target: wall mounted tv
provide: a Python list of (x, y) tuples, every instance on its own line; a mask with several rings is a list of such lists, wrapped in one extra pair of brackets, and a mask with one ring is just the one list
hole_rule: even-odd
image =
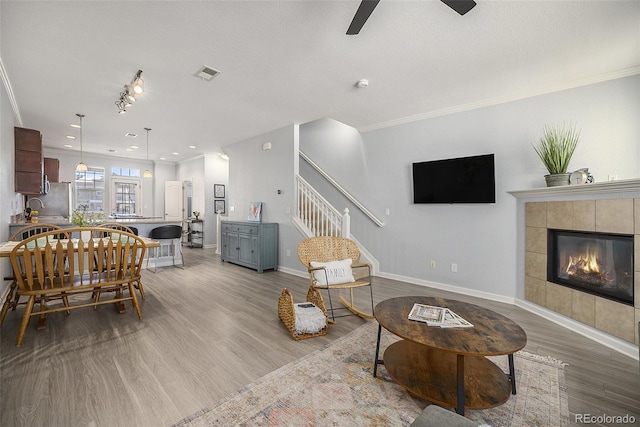
[(494, 154), (487, 154), (474, 156), (413, 163), (413, 188), (414, 204), (440, 204), (463, 203), (495, 203), (495, 167)]

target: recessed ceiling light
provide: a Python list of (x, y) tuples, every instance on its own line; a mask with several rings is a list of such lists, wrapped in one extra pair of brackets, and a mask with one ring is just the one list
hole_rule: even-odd
[(70, 144), (64, 144), (64, 147), (67, 148), (71, 148), (74, 147)]
[(166, 160), (166, 157), (161, 157), (158, 159), (162, 160)]
[(197, 147), (194, 145), (190, 145), (189, 147), (190, 149), (194, 149)]
[(179, 155), (179, 153), (177, 152), (173, 152), (170, 154), (175, 155)]
[(76, 137), (72, 135), (66, 135), (66, 138), (69, 139), (76, 139)]
[(127, 148), (126, 151), (130, 152), (135, 151), (131, 148)]
[(123, 135), (126, 137), (132, 138), (136, 138), (138, 135), (134, 133), (130, 133), (130, 132)]
[(131, 145), (130, 148), (134, 149), (138, 149), (140, 147), (136, 145)]
[(80, 128), (80, 125), (78, 124), (72, 124), (74, 123), (70, 124), (70, 127), (76, 128)]

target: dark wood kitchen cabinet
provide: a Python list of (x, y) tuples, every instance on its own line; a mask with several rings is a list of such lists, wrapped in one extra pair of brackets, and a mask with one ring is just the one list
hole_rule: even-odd
[(14, 132), (15, 156), (15, 191), (24, 194), (41, 194), (43, 189), (44, 184), (43, 180), (44, 166), (42, 144), (42, 137), (39, 131), (25, 128), (15, 127)]
[(59, 159), (53, 158), (44, 158), (44, 172), (49, 182), (59, 182)]

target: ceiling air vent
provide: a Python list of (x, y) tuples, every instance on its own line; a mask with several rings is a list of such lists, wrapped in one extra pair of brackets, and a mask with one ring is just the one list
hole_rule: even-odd
[(219, 73), (220, 75), (220, 71), (211, 68), (206, 66), (204, 66), (194, 75), (202, 80), (209, 81), (216, 77)]

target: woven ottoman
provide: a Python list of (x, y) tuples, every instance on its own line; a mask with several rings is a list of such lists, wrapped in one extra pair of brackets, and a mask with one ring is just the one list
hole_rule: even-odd
[(278, 305), (278, 316), (290, 333), (294, 340), (298, 340), (320, 336), (327, 334), (328, 330), (326, 311), (322, 297), (317, 289), (310, 288), (307, 295), (307, 302), (303, 303), (295, 304), (291, 292), (286, 288), (284, 288), (279, 298)]

